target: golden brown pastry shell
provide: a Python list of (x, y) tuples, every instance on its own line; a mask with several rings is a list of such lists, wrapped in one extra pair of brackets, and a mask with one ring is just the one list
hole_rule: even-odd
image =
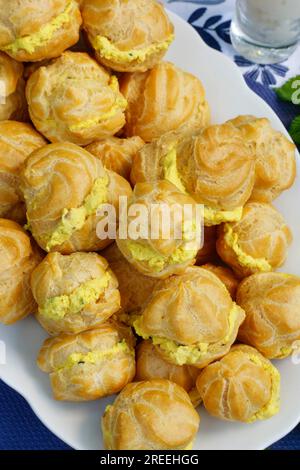
[[(158, 351), (166, 361), (176, 364), (191, 364), (201, 369), (211, 362), (226, 354), (237, 337), (238, 329), (245, 317), (243, 310), (239, 308), (235, 317), (230, 319), (231, 313), (235, 306), (223, 282), (209, 270), (195, 266), (186, 269), (184, 273), (178, 276), (173, 276), (159, 283), (154, 290), (152, 295), (145, 304), (140, 316), (134, 324), (137, 334), (150, 339), (157, 347)], [(207, 346), (192, 363), (190, 359), (180, 360), (163, 344), (169, 341), (173, 342), (179, 347), (199, 347)], [(157, 342), (157, 337), (164, 340)]]
[[(79, 31), (82, 21), (78, 3), (76, 0), (72, 0), (68, 1), (64, 0), (34, 0), (30, 2), (14, 0), (7, 1), (1, 0), (0, 5), (0, 10), (2, 13), (0, 24), (0, 49), (3, 50), (13, 58), (20, 62), (34, 62), (57, 57), (67, 49), (76, 43), (79, 38)], [(69, 4), (72, 4), (69, 14), (69, 21), (65, 22), (62, 26), (54, 31), (51, 37), (34, 46), (34, 50), (27, 50), (23, 48), (12, 50), (6, 47), (15, 41), (41, 32), (42, 28), (56, 19), (63, 12)]]
[[(167, 51), (168, 46), (162, 48), (159, 46), (167, 41), (170, 42), (174, 31), (174, 28), (167, 15), (162, 4), (155, 0), (86, 0), (82, 5), (83, 26), (92, 45), (98, 36), (107, 38), (115, 49), (122, 53), (127, 53), (127, 58), (123, 59), (116, 56), (117, 55), (108, 56), (100, 49), (95, 49), (96, 58), (99, 62), (108, 67), (119, 72), (143, 72), (154, 67), (163, 57)], [(144, 57), (132, 59), (133, 53), (149, 49), (149, 52)]]
[(178, 130), (197, 130), (210, 124), (210, 109), (205, 97), (205, 91), (202, 84), (198, 78), (180, 69), (170, 62), (162, 62), (149, 71), (142, 73), (127, 74), (122, 77), (121, 84), (121, 91), (129, 103), (126, 112), (126, 124), (124, 131), (127, 137), (139, 135), (145, 142), (150, 142), (168, 132)]
[(131, 175), (132, 183), (164, 179), (165, 167), (165, 159), (171, 151), (175, 152), (178, 177), (184, 190), (194, 198), (197, 202), (217, 211), (231, 211), (242, 208), (249, 199), (253, 189), (255, 178), (255, 156), (253, 150), (246, 142), (243, 132), (231, 123), (209, 126), (202, 130), (169, 132), (150, 144), (144, 146), (138, 153), (134, 159)]
[(204, 269), (206, 269), (215, 274), (225, 285), (231, 296), (233, 300), (235, 300), (237, 291), (240, 281), (235, 274), (231, 269), (225, 266), (213, 264), (214, 263), (208, 263), (201, 266)]
[[(40, 369), (49, 374), (54, 397), (56, 400), (79, 401), (95, 400), (119, 392), (132, 380), (135, 374), (134, 339), (129, 329), (112, 323), (107, 323), (95, 329), (74, 335), (60, 335), (45, 341), (36, 361)], [(113, 349), (120, 341), (125, 341), (129, 349), (119, 351), (111, 356), (107, 355), (93, 363), (84, 363), (84, 358), (70, 367), (65, 367), (66, 362), (71, 354), (86, 354), (96, 352), (104, 352)]]
[(199, 425), (199, 415), (194, 409), (186, 391), (175, 383), (161, 379), (139, 382), (127, 385), (117, 398), (112, 406), (107, 408), (102, 419), (102, 429), (105, 448), (111, 450), (183, 450), (190, 446), (196, 435)]
[(30, 116), (36, 128), (52, 142), (59, 142), (68, 141), (81, 146), (86, 146), (96, 140), (104, 139), (117, 133), (125, 124), (125, 118), (124, 111), (126, 107), (126, 102), (119, 90), (118, 79), (112, 75), (87, 54), (83, 53), (67, 51), (50, 63), (40, 67), (30, 75), (26, 88), (26, 95), (29, 107)]
[(41, 135), (37, 133), (33, 127), (29, 124), (15, 121), (0, 121), (0, 217), (10, 218), (24, 224), (26, 220), (25, 207), (19, 185), (20, 185), (19, 174), (23, 164), (26, 159), (33, 151), (47, 144)]
[(73, 334), (98, 327), (120, 309), (120, 297), (117, 279), (104, 258), (96, 253), (85, 253), (79, 252), (65, 256), (55, 252), (47, 255), (42, 262), (36, 267), (31, 276), (31, 288), (36, 301), (39, 307), (43, 308), (46, 301), (52, 298), (71, 294), (77, 289), (85, 283), (94, 279), (101, 279), (108, 275), (108, 284), (99, 295), (97, 300), (84, 306), (78, 313), (74, 313), (68, 312), (63, 318), (59, 319), (46, 316), (38, 310), (36, 316), (41, 325), (52, 335), (62, 333)]
[(237, 345), (232, 347), (229, 353), (220, 360), (210, 365), (202, 371), (197, 380), (197, 388), (207, 411), (213, 416), (223, 420), (249, 422), (256, 420), (256, 414), (263, 410), (273, 397), (272, 396), (273, 379), (270, 370), (272, 364), (255, 349), (245, 345)]
[(30, 286), (30, 275), (33, 270), (41, 260), (40, 254), (31, 244), (30, 238), (20, 225), (10, 220), (4, 219), (0, 219), (0, 249), (1, 255), (0, 278), (0, 321), (6, 325), (11, 324), (25, 317), (31, 313), (35, 313), (37, 306), (33, 297)]
[(239, 340), (256, 348), (266, 357), (270, 359), (277, 358), (285, 358), (293, 353), (293, 348), (300, 337), (300, 316), (299, 312), (300, 292), (300, 278), (296, 276), (282, 273), (259, 273), (251, 276), (243, 281), (239, 287), (237, 295), (237, 301), (244, 309), (246, 314), (246, 318), (239, 331)]
[(118, 280), (121, 299), (121, 307), (125, 313), (132, 313), (140, 310), (143, 304), (151, 294), (158, 280), (142, 274), (133, 267), (122, 254), (115, 243), (101, 252), (101, 253), (108, 262), (111, 268)]
[(164, 360), (150, 340), (144, 340), (138, 344), (136, 351), (136, 372), (135, 381), (139, 381), (157, 379), (166, 379), (171, 381), (182, 387), (189, 393), (195, 386), (196, 380), (199, 374), (199, 370), (195, 367), (186, 365), (180, 366), (173, 364)]
[[(137, 205), (145, 206), (145, 212), (148, 217), (148, 236), (143, 239), (141, 235), (134, 242), (139, 244), (142, 248), (151, 249), (155, 255), (164, 257), (165, 262), (162, 268), (153, 267), (147, 260), (140, 260), (135, 258), (130, 249), (130, 244), (132, 240), (129, 233), (126, 239), (120, 237), (120, 233), (117, 234), (117, 245), (122, 254), (134, 268), (144, 275), (159, 279), (163, 279), (175, 274), (182, 273), (189, 266), (193, 265), (196, 260), (193, 256), (194, 250), (196, 257), (197, 246), (200, 246), (200, 240), (195, 236), (194, 240), (188, 241), (178, 238), (176, 231), (178, 228), (182, 229), (182, 223), (194, 223), (196, 219), (196, 205), (194, 200), (189, 196), (179, 191), (176, 186), (165, 180), (137, 184), (134, 189), (132, 198), (128, 201), (127, 214), (122, 215), (122, 217), (127, 217), (127, 227), (130, 229), (135, 222), (138, 222), (138, 214), (134, 215), (131, 214), (131, 208)], [(154, 205), (157, 209), (157, 212), (161, 211), (162, 216), (158, 236), (155, 238), (151, 236), (151, 232), (154, 227), (151, 222), (151, 209)], [(191, 256), (181, 262), (169, 263), (169, 259), (176, 251), (180, 249), (184, 250), (192, 245), (193, 243), (193, 249), (189, 248)], [(170, 229), (168, 238), (163, 232), (166, 227), (163, 217), (163, 206), (168, 206), (170, 214)], [(192, 210), (185, 216), (183, 209), (185, 205), (190, 206)]]
[[(265, 203), (260, 203), (250, 202), (245, 205), (242, 218), (239, 222), (226, 224), (220, 228), (217, 243), (217, 251), (222, 260), (232, 268), (239, 277), (245, 277), (260, 271), (271, 271), (283, 265), (286, 259), (289, 247), (292, 241), (292, 234), (283, 217), (273, 206)], [(228, 228), (236, 239), (239, 249), (248, 257), (252, 260), (250, 264), (242, 259), (236, 249), (229, 243), (226, 235)]]
[(85, 149), (101, 160), (103, 164), (106, 168), (119, 174), (129, 181), (133, 159), (137, 152), (143, 147), (144, 143), (140, 137), (134, 137), (123, 139), (115, 137), (111, 137), (102, 141), (95, 142), (86, 147)]
[(3, 89), (1, 87), (0, 121), (12, 119), (23, 121), (27, 120), (28, 118), (27, 104), (25, 96), (25, 83), (23, 79), (23, 65), (17, 62), (5, 54), (0, 51), (0, 78)]
[[(122, 177), (112, 172), (105, 170), (100, 161), (84, 149), (71, 143), (67, 143), (51, 144), (33, 153), (27, 160), (21, 174), (21, 188), (25, 198), (27, 209), (27, 214), (33, 236), (41, 247), (47, 251), (47, 237), (54, 232), (62, 218), (64, 209), (76, 208), (82, 206), (84, 200), (90, 193), (96, 178), (108, 178), (107, 193), (107, 203), (112, 204), (118, 212), (119, 196), (130, 197), (132, 192), (129, 183)], [(64, 254), (68, 254), (78, 251), (98, 251), (109, 245), (112, 241), (108, 239), (99, 239), (96, 231), (98, 222), (103, 219), (95, 214), (88, 216), (82, 228), (73, 232), (70, 238), (60, 245), (54, 246), (49, 251), (58, 251)]]
[(270, 203), (280, 195), (284, 191), (290, 188), (294, 183), (296, 176), (296, 161), (295, 154), (296, 146), (283, 134), (273, 129), (268, 119), (264, 118), (257, 118), (253, 116), (240, 116), (235, 119), (230, 121), (244, 132), (248, 143), (254, 150), (256, 158), (256, 170), (255, 183), (251, 197), (252, 201), (265, 202)]

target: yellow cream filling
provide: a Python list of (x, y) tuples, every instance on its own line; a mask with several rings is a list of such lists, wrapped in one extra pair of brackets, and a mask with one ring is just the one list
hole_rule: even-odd
[(293, 348), (291, 347), (282, 347), (280, 350), (280, 356), (278, 356), (276, 357), (282, 359), (287, 357), (291, 355), (293, 351)]
[(101, 427), (103, 438), (103, 440), (107, 446), (109, 442), (109, 447), (111, 447), (111, 443), (113, 439), (113, 436), (111, 432), (107, 430), (104, 424), (104, 418), (105, 416), (113, 406), (114, 405), (107, 405), (104, 412), (103, 416), (101, 420)]
[(193, 449), (194, 441), (193, 441), (191, 442), (190, 442), (186, 448), (183, 450), (192, 450)]
[[(158, 253), (148, 245), (142, 245), (141, 243), (129, 240), (127, 242), (127, 247), (132, 257), (137, 261), (142, 262), (146, 262), (151, 269), (156, 272), (160, 272), (167, 266), (185, 263), (186, 262), (196, 257), (199, 248), (197, 243), (195, 243), (195, 248), (189, 249), (183, 246), (178, 247), (171, 256), (164, 256)], [(183, 240), (189, 243), (195, 241), (196, 231), (196, 227), (193, 223), (183, 228), (182, 236)]]
[(238, 235), (234, 233), (232, 226), (227, 223), (224, 228), (225, 232), (224, 238), (227, 245), (233, 250), (237, 257), (240, 265), (247, 267), (251, 269), (256, 269), (262, 272), (268, 272), (272, 270), (272, 267), (268, 261), (264, 258), (258, 258), (256, 259), (244, 252), (239, 245), (238, 240)]
[(192, 250), (188, 250), (181, 247), (176, 249), (174, 253), (170, 256), (166, 257), (155, 252), (151, 247), (142, 245), (137, 242), (127, 241), (127, 246), (129, 250), (132, 257), (137, 261), (146, 262), (151, 269), (156, 272), (162, 271), (166, 266), (180, 264), (193, 259), (196, 255), (199, 249)]
[(136, 62), (141, 63), (145, 61), (148, 57), (157, 53), (167, 50), (174, 39), (174, 33), (168, 39), (162, 42), (151, 45), (149, 47), (138, 49), (132, 49), (128, 51), (122, 51), (117, 47), (107, 38), (103, 36), (98, 35), (96, 38), (92, 39), (92, 44), (94, 48), (99, 54), (99, 55), (105, 59), (122, 63), (129, 63)]
[(133, 326), (138, 336), (140, 336), (144, 339), (151, 339), (154, 345), (159, 346), (169, 357), (172, 361), (179, 365), (189, 364), (190, 365), (195, 364), (204, 359), (212, 348), (214, 352), (218, 352), (218, 349), (227, 344), (230, 340), (234, 330), (241, 308), (235, 303), (229, 314), (229, 327), (226, 336), (221, 340), (213, 344), (204, 342), (189, 346), (184, 346), (174, 341), (158, 336), (151, 336), (143, 332), (141, 325), (142, 319), (140, 316), (133, 322)]
[(46, 300), (42, 307), (39, 307), (38, 313), (46, 318), (59, 321), (63, 319), (68, 314), (77, 314), (88, 305), (96, 302), (109, 284), (110, 276), (107, 272), (100, 278), (92, 279), (84, 283), (77, 288), (70, 294), (53, 297)]
[(251, 423), (257, 420), (267, 419), (273, 416), (279, 412), (280, 406), (280, 374), (278, 370), (270, 363), (266, 363), (259, 358), (258, 356), (249, 354), (250, 360), (257, 365), (262, 366), (265, 370), (269, 372), (271, 376), (271, 397), (268, 403), (260, 410), (251, 417), (247, 422)]
[(220, 210), (208, 207), (205, 206), (204, 211), (205, 226), (210, 226), (219, 225), (226, 222), (238, 222), (241, 220), (243, 212), (243, 208), (241, 207), (237, 208), (233, 210), (229, 211)]
[[(243, 207), (240, 207), (230, 211), (226, 211), (212, 208), (205, 206), (204, 209), (204, 220), (206, 226), (210, 226), (219, 225), (225, 222), (237, 222), (241, 220), (243, 211)], [(169, 181), (177, 187), (182, 193), (188, 194), (181, 178), (178, 171), (177, 166), (177, 159), (176, 148), (172, 148), (164, 157), (162, 161), (163, 174), (163, 178)]]
[(57, 31), (63, 27), (65, 23), (67, 23), (71, 21), (70, 13), (74, 7), (74, 1), (72, 0), (68, 4), (64, 11), (55, 18), (50, 22), (41, 27), (39, 31), (30, 35), (18, 38), (10, 44), (1, 49), (8, 53), (16, 54), (20, 50), (24, 50), (29, 53), (34, 53), (35, 49), (43, 45), (51, 40), (56, 31)]
[(134, 352), (128, 345), (125, 339), (124, 339), (112, 347), (106, 350), (98, 351), (91, 351), (87, 353), (72, 353), (67, 359), (64, 364), (57, 368), (57, 370), (65, 369), (69, 369), (76, 365), (82, 363), (86, 363), (95, 365), (96, 363), (101, 361), (110, 359), (121, 352), (125, 353), (134, 354)]
[(109, 87), (118, 94), (114, 104), (110, 110), (100, 116), (93, 118), (81, 121), (80, 123), (70, 126), (70, 131), (75, 132), (90, 128), (95, 126), (103, 122), (113, 118), (120, 110), (124, 112), (127, 106), (127, 101), (119, 91), (119, 87), (118, 80), (116, 76), (112, 76), (110, 82)]
[(62, 217), (56, 228), (50, 235), (47, 242), (46, 249), (48, 251), (55, 246), (61, 245), (70, 238), (73, 233), (81, 229), (89, 216), (95, 214), (99, 206), (107, 201), (107, 189), (109, 182), (108, 175), (96, 179), (90, 194), (85, 198), (84, 203), (81, 207), (68, 209), (63, 209)]
[(186, 194), (187, 194), (186, 188), (185, 187), (182, 181), (177, 168), (177, 158), (176, 149), (174, 148), (167, 153), (163, 159), (162, 165), (163, 167), (163, 177), (167, 180), (173, 184), (182, 192)]

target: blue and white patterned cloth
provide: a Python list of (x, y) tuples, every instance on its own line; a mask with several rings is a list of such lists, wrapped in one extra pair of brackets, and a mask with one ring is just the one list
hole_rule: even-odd
[(196, 30), (205, 42), (210, 46), (224, 53), (232, 59), (241, 69), (248, 85), (269, 104), (280, 118), (287, 128), (295, 116), (299, 114), (299, 107), (279, 101), (275, 93), (272, 88), (280, 86), (289, 78), (300, 74), (300, 48), (285, 62), (281, 64), (269, 65), (258, 65), (251, 62), (238, 54), (232, 46), (229, 33), (231, 20), (233, 16), (235, 4), (235, 0), (162, 0), (168, 8), (188, 21)]
[[(192, 24), (205, 42), (212, 47), (221, 51), (230, 56), (243, 71), (245, 79), (249, 86), (264, 99), (269, 103), (287, 127), (295, 115), (299, 114), (299, 108), (290, 104), (280, 102), (271, 87), (278, 86), (289, 77), (300, 74), (300, 49), (285, 63), (277, 65), (266, 66), (256, 65), (236, 54), (230, 42), (229, 29), (234, 7), (235, 0), (164, 0), (170, 10), (175, 12)], [(57, 438), (39, 421), (23, 398), (3, 383), (0, 382), (0, 449), (13, 450), (17, 449), (52, 450), (66, 450), (70, 448)], [(300, 450), (300, 427), (298, 426), (292, 433), (274, 445), (271, 449), (284, 450)]]

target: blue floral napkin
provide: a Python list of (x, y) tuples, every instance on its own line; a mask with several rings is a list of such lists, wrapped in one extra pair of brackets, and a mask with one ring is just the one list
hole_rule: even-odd
[(281, 64), (269, 65), (258, 65), (251, 62), (238, 54), (234, 49), (231, 43), (229, 31), (235, 5), (235, 0), (187, 0), (183, 1), (175, 0), (162, 0), (167, 7), (188, 21), (196, 30), (202, 38), (209, 46), (222, 52), (229, 56), (242, 70), (245, 79), (250, 88), (263, 98), (271, 106), (287, 128), (295, 116), (299, 115), (299, 107), (280, 101), (273, 89), (281, 85), (290, 78), (300, 74), (300, 48), (285, 62)]

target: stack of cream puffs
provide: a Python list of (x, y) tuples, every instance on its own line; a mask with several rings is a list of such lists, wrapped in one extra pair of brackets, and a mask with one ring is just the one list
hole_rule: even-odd
[[(32, 314), (49, 336), (41, 347), (36, 363), (48, 375), (55, 400), (81, 402), (119, 394), (102, 416), (102, 437), (107, 450), (191, 450), (199, 428), (199, 405), (216, 419), (249, 423), (270, 418), (280, 410), (280, 374), (271, 360), (289, 357), (300, 338), (300, 277), (275, 271), (284, 265), (293, 236), (282, 214), (273, 205), (273, 201), (294, 184), (296, 173), (295, 145), (263, 118), (245, 114), (220, 124), (211, 122), (211, 114), (202, 80), (164, 58), (175, 36), (174, 26), (158, 0), (9, 0), (0, 0), (0, 78), (5, 84), (5, 100), (0, 105), (0, 323), (11, 324)], [(98, 225), (106, 226), (105, 211), (108, 205), (116, 211), (115, 233), (99, 236)], [(137, 204), (146, 216), (145, 233), (130, 233), (124, 237), (122, 226), (138, 226)], [(176, 223), (165, 237), (165, 207)], [(158, 228), (152, 220), (152, 207), (164, 223)], [(190, 209), (187, 220), (178, 217), (187, 205)], [(121, 198), (127, 201), (126, 210), (119, 211)], [(201, 204), (203, 227), (197, 212)]]

